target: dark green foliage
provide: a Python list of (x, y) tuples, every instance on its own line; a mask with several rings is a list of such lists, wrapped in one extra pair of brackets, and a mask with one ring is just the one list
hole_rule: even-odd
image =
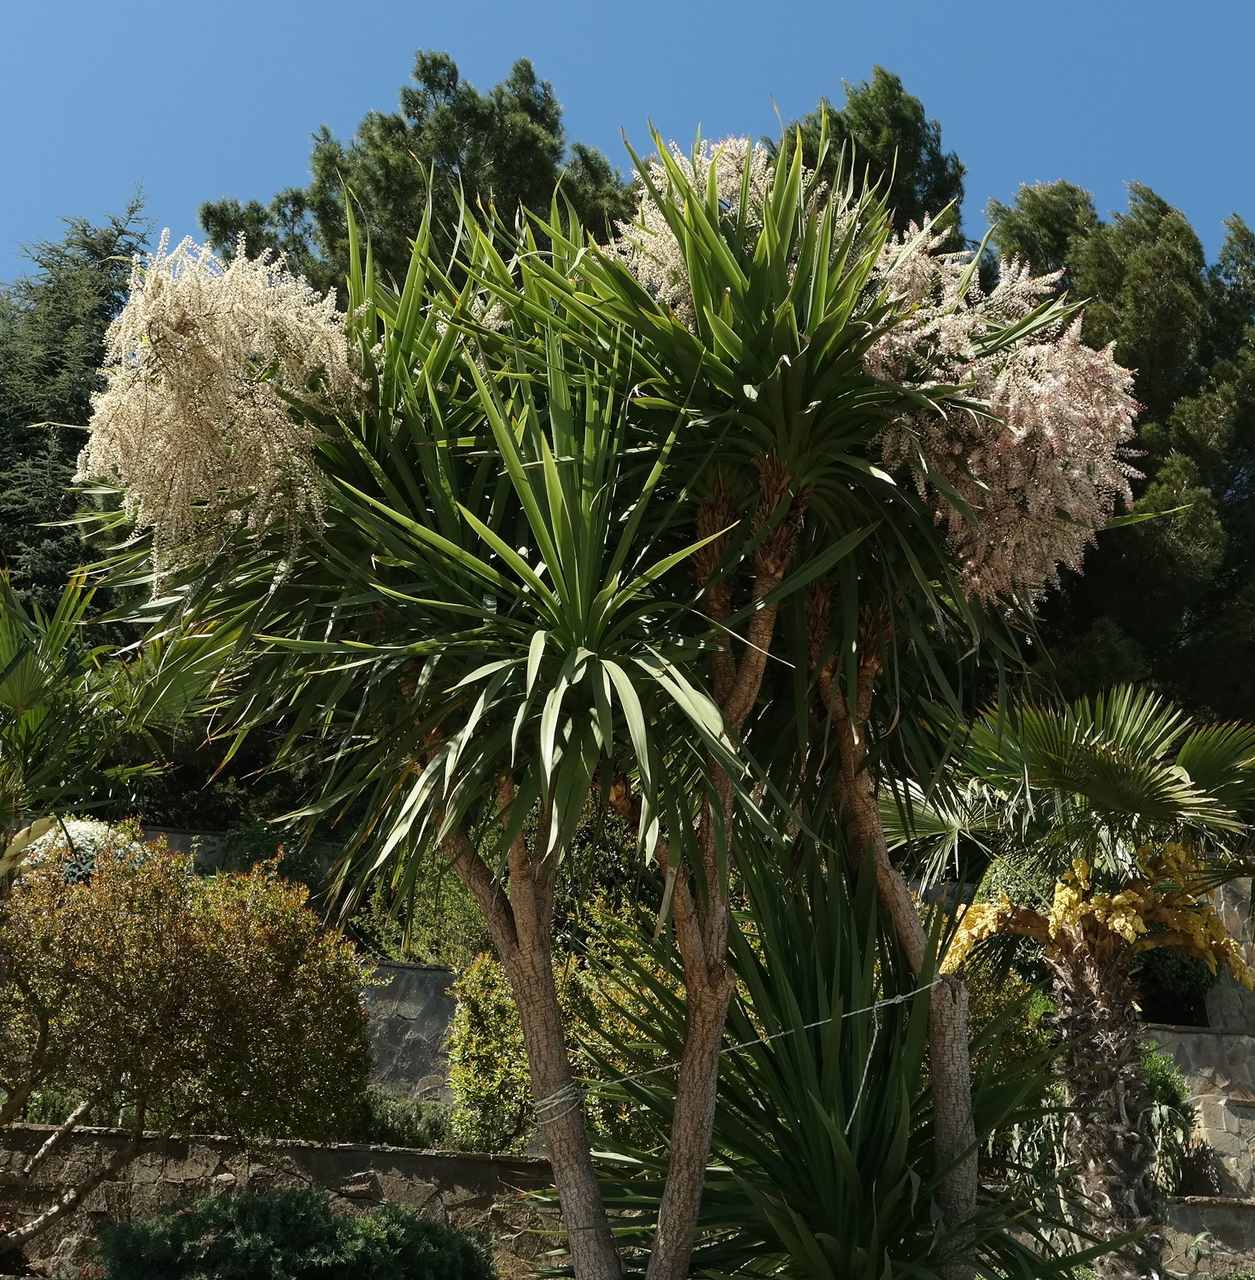
[(69, 219), (63, 241), (38, 244), (27, 250), (34, 272), (0, 289), (0, 568), (7, 568), (20, 595), (52, 608), (70, 572), (83, 558), (80, 538), (74, 529), (40, 527), (72, 517), (79, 500), (67, 492), (83, 437), (74, 428), (87, 424), (91, 394), (97, 386), (105, 329), (125, 297), (132, 255), (143, 246), (146, 235), (138, 199), (122, 214), (95, 225), (81, 218)]
[(986, 212), (992, 228), (991, 242), (1000, 257), (1028, 260), (1039, 272), (1065, 271), (1070, 267), (1077, 246), (1098, 227), (1099, 221), (1090, 192), (1068, 181), (1021, 186), (1013, 206), (992, 199)]
[(1183, 1025), (1207, 1025), (1204, 997), (1218, 979), (1202, 960), (1173, 949), (1157, 948), (1144, 953), (1136, 974), (1143, 1016), (1149, 1022)]
[(1226, 221), (1227, 236), (1215, 263), (1207, 265), (1200, 241), (1184, 215), (1143, 184), (1130, 185), (1128, 208), (1108, 222), (1098, 220), (1089, 193), (1063, 181), (1021, 188), (1013, 205), (990, 202), (993, 245), (1005, 256), (1026, 256), (1038, 270), (1061, 269), (1074, 296), (1089, 298), (1084, 333), (1093, 344), (1115, 342), (1118, 359), (1138, 370), (1136, 392), (1144, 407), (1138, 428), (1136, 511), (1168, 515), (1103, 535), (1087, 561), (1084, 578), (1069, 580), (1044, 611), (1044, 637), (1059, 663), (1057, 678), (1068, 694), (1091, 693), (1108, 682), (1150, 678), (1194, 707), (1233, 717), (1255, 717), (1255, 601), (1249, 586), (1255, 573), (1255, 525), (1251, 489), (1255, 466), (1255, 235), (1237, 215)]
[(370, 111), (346, 145), (323, 126), (314, 137), (309, 186), (281, 191), (266, 205), (229, 199), (204, 204), (200, 218), (212, 244), (230, 253), (242, 235), (250, 254), (269, 246), (285, 252), (292, 267), (321, 289), (343, 288), (348, 269), (348, 232), (344, 209), (345, 186), (360, 204), (378, 267), (385, 276), (403, 280), (409, 262), (412, 237), (430, 197), (438, 235), (445, 244), (458, 219), (458, 186), (473, 207), (489, 200), (511, 221), (520, 207), (547, 211), (558, 180), (589, 228), (604, 238), (612, 223), (630, 212), (626, 186), (601, 153), (577, 143), (568, 158), (560, 106), (549, 83), (540, 81), (528, 59), (517, 60), (507, 78), (485, 95), (463, 80), (450, 55), (421, 50), (416, 57), (412, 84), (402, 89), (399, 112)]
[(943, 152), (940, 123), (927, 119), (922, 102), (906, 91), (899, 77), (876, 65), (870, 81), (845, 85), (846, 105), (838, 111), (825, 98), (819, 108), (791, 127), (801, 127), (805, 159), (813, 164), (818, 150), (823, 114), (827, 114), (831, 150), (826, 167), (828, 177), (834, 178), (843, 147), (859, 173), (866, 165), (873, 180), (888, 179), (887, 203), (898, 231), (952, 204), (955, 229), (964, 192), (964, 168), (955, 152)]
[(364, 1097), (358, 1122), (338, 1135), (341, 1141), (424, 1150), (448, 1148), (449, 1109), (442, 1104), (395, 1097), (371, 1087)]
[[(891, 938), (882, 932), (869, 875), (851, 890), (841, 859), (797, 864), (791, 847), (744, 863), (747, 906), (733, 940), (734, 967), (741, 985), (726, 1030), (728, 1044), (748, 1047), (726, 1052), (722, 1060), (711, 1165), (708, 1171), (693, 1271), (719, 1275), (783, 1272), (812, 1280), (936, 1276), (960, 1244), (984, 1274), (1053, 1275), (1067, 1270), (1042, 1238), (1043, 1227), (1026, 1202), (993, 1185), (982, 1188), (974, 1220), (961, 1233), (948, 1230), (934, 1203), (940, 1176), (934, 1156), (926, 1054), (928, 998), (903, 965)], [(1011, 1026), (1003, 1015), (978, 1034), (973, 1104), (982, 1143), (1004, 1126), (1036, 1117), (1046, 1091), (1049, 1055), (1037, 1023)], [(622, 1038), (660, 1047), (664, 1062), (678, 1057), (684, 1021), (684, 1002), (658, 976), (658, 970), (619, 951), (603, 976), (629, 1022), (600, 1040), (592, 1027), (591, 1051), (623, 1052)], [(644, 1240), (656, 1206), (665, 1154), (622, 1149), (604, 1162), (607, 1202), (645, 1215), (619, 1229), (624, 1241)], [(669, 1077), (655, 1074), (621, 1089), (665, 1131), (674, 1107)], [(654, 962), (665, 970), (675, 960), (659, 953)], [(607, 1057), (602, 1076), (618, 1075)]]
[(1150, 1130), (1154, 1144), (1154, 1182), (1165, 1196), (1180, 1194), (1187, 1169), (1195, 1156), (1196, 1145), (1193, 1136), (1197, 1116), (1187, 1080), (1173, 1058), (1155, 1045), (1146, 1045), (1142, 1058), (1142, 1069), (1151, 1097), (1151, 1115)]
[[(459, 977), (455, 990), (457, 1006), (449, 1037), (450, 1067), (449, 1083), (454, 1102), (450, 1130), (459, 1148), (500, 1153), (523, 1150), (535, 1137), (527, 1057), (518, 1012), (502, 967), (491, 955), (478, 956)], [(561, 981), (558, 994), (569, 1017), (570, 982)], [(569, 963), (554, 966), (564, 977)]]
[(106, 1280), (278, 1280), (493, 1280), (495, 1272), (486, 1247), (473, 1237), (422, 1217), (403, 1207), (386, 1204), (366, 1215), (336, 1213), (324, 1194), (304, 1189), (253, 1193), (203, 1200), (188, 1210), (138, 1222), (107, 1227), (100, 1238)]
[(333, 852), (320, 844), (300, 842), (284, 842), (281, 831), (271, 824), (255, 818), (233, 826), (225, 832), (220, 870), (239, 872), (249, 871), (259, 864), (274, 860), (280, 877), (305, 885), (316, 896), (322, 888), (333, 859)]

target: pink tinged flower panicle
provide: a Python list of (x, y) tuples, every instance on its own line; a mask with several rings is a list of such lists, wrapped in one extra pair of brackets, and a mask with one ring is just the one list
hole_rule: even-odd
[[(1080, 318), (1041, 328), (997, 351), (987, 349), (988, 334), (1024, 319), (1055, 294), (1060, 275), (1034, 276), (1024, 263), (1003, 261), (993, 290), (985, 292), (969, 253), (949, 251), (950, 236), (928, 220), (885, 243), (867, 298), (885, 291), (902, 316), (865, 354), (866, 368), (874, 377), (928, 389), (961, 387), (966, 403), (902, 414), (886, 426), (878, 443), (888, 468), (910, 478), (948, 537), (967, 593), (983, 601), (1032, 599), (1057, 579), (1060, 566), (1079, 571), (1085, 550), (1119, 504), (1131, 502), (1130, 443), (1138, 407), (1132, 395), (1133, 374), (1116, 363), (1111, 347), (1096, 352), (1080, 340)], [(644, 180), (637, 178), (637, 209), (610, 246), (647, 290), (691, 330), (697, 326), (684, 252)], [(671, 155), (698, 191), (704, 190), (712, 167), (722, 207), (739, 211), (743, 175), (749, 166), (749, 237), (760, 228), (774, 173), (770, 150), (745, 138), (729, 138), (686, 155), (672, 144)], [(822, 216), (823, 186), (804, 174), (813, 217)], [(652, 185), (665, 191), (671, 180), (659, 159), (648, 168)]]
[(1057, 580), (1059, 567), (1079, 570), (1086, 549), (1120, 503), (1131, 503), (1130, 443), (1139, 406), (1132, 395), (1133, 374), (1116, 363), (1112, 347), (1097, 351), (1082, 343), (1080, 316), (1043, 328), (1001, 350), (987, 351), (984, 341), (993, 330), (1024, 319), (1056, 290), (1058, 275), (1035, 277), (1023, 263), (1001, 262), (996, 286), (986, 294), (966, 255), (945, 252), (933, 228), (926, 224), (885, 246), (878, 278), (906, 309), (906, 317), (868, 352), (868, 369), (876, 375), (920, 386), (962, 386), (975, 405), (907, 414), (891, 422), (880, 438), (885, 463), (908, 472), (945, 530), (969, 595), (982, 600), (1030, 599)]
[(319, 432), (292, 412), (284, 396), (314, 395), (333, 404), (351, 399), (357, 388), (344, 321), (332, 295), (319, 295), (269, 253), (250, 259), (242, 249), (227, 263), (187, 238), (171, 251), (164, 235), (155, 253), (134, 263), (128, 301), (107, 332), (104, 389), (94, 397), (89, 440), (79, 459), (77, 480), (115, 483), (137, 528), (152, 531), (155, 563), (159, 569), (211, 554), (233, 529), (262, 530), (278, 523), (292, 530), (321, 516), (321, 501), (312, 456)]

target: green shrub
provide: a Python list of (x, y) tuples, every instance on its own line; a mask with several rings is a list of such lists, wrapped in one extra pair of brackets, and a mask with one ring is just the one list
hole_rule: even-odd
[[(244, 875), (198, 876), (190, 858), (170, 852), (160, 841), (139, 847), (121, 830), (97, 846), (86, 879), (79, 854), (63, 844), (28, 861), (7, 888), (0, 925), (0, 1125), (18, 1120), (37, 1093), (45, 1118), (58, 1118), (67, 1097), (91, 1101), (91, 1118), (125, 1126), (131, 1138), (119, 1159), (135, 1154), (147, 1130), (167, 1137), (215, 1131), (241, 1137), (329, 1137), (354, 1120), (366, 1089), (371, 1059), (361, 989), (368, 972), (346, 939), (327, 929), (308, 905), (308, 891), (280, 879), (269, 865)], [(45, 1230), (119, 1167), (106, 1161), (76, 1166), (73, 1191), (39, 1216), (35, 1230)], [(66, 1113), (72, 1128), (90, 1118)]]
[(1187, 1166), (1194, 1158), (1195, 1146), (1193, 1136), (1196, 1120), (1196, 1110), (1191, 1100), (1188, 1082), (1172, 1057), (1154, 1045), (1147, 1044), (1143, 1050), (1142, 1067), (1151, 1094), (1152, 1120), (1151, 1126), (1155, 1145), (1155, 1157), (1153, 1173), (1155, 1184), (1164, 1195), (1171, 1196), (1179, 1193)]
[(411, 908), (380, 878), (347, 923), (350, 933), (373, 957), (392, 962), (443, 965), (459, 971), (470, 965), (476, 957), (491, 947), (482, 916), (471, 894), (453, 872), (433, 860), (421, 870), (415, 889), (415, 902), (423, 905)]
[[(458, 1003), (449, 1035), (449, 1084), (453, 1100), (449, 1134), (457, 1149), (485, 1151), (520, 1151), (532, 1140), (534, 1125), (527, 1059), (519, 1018), (506, 975), (495, 957), (481, 954), (463, 971), (452, 988)], [(656, 977), (661, 977), (641, 941), (649, 935), (633, 925), (631, 913), (597, 898), (585, 903), (579, 926), (584, 938), (582, 955), (560, 954), (555, 960), (559, 1000), (570, 1034), (572, 1065), (577, 1076), (600, 1081), (640, 1067), (641, 1054), (657, 1053), (657, 1047), (643, 1040), (636, 1019), (649, 1020), (651, 992), (612, 990), (601, 975), (623, 957), (650, 966)], [(591, 1091), (584, 1105), (594, 1139), (629, 1146), (650, 1146), (658, 1137), (652, 1116), (632, 1100)], [(631, 1046), (625, 1053), (607, 1048), (611, 1031), (614, 1040)], [(590, 957), (600, 958), (601, 964), (589, 964)]]
[(341, 1136), (341, 1140), (378, 1145), (386, 1145), (424, 1150), (438, 1149), (447, 1145), (449, 1125), (449, 1108), (440, 1103), (397, 1098), (373, 1088), (366, 1092), (358, 1123)]
[(978, 961), (967, 966), (974, 1067), (992, 1074), (1003, 1074), (1012, 1063), (1038, 1058), (1049, 1053), (1057, 1042), (1050, 1018), (1054, 1010), (1053, 1002), (1041, 990), (1027, 982), (1014, 971), (1001, 974), (992, 966)]
[(507, 979), (499, 962), (493, 956), (478, 955), (459, 976), (452, 989), (457, 1002), (449, 1034), (449, 1086), (453, 1101), (449, 1125), (452, 1139), (460, 1149), (499, 1152), (520, 1150), (526, 1146), (532, 1131), (528, 1066), (520, 1022)]
[(399, 1206), (385, 1205), (364, 1216), (335, 1212), (324, 1194), (302, 1189), (207, 1198), (188, 1209), (139, 1222), (105, 1227), (100, 1238), (106, 1280), (318, 1280), (493, 1280), (495, 1272), (487, 1250), (479, 1240)]

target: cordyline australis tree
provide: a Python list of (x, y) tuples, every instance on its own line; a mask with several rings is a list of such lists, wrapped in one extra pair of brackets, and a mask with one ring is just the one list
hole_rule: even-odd
[(1050, 974), (1062, 1041), (1061, 1068), (1070, 1097), (1069, 1141), (1100, 1235), (1111, 1240), (1144, 1231), (1143, 1239), (1097, 1260), (1096, 1270), (1113, 1280), (1156, 1274), (1162, 1205), (1154, 1187), (1154, 1142), (1149, 1087), (1144, 1076), (1135, 973), (1139, 957), (1151, 948), (1173, 948), (1202, 959), (1214, 971), (1222, 963), (1248, 988), (1253, 980), (1238, 942), (1229, 936), (1207, 896), (1207, 889), (1242, 871), (1228, 853), (1245, 841), (1255, 804), (1255, 727), (1241, 724), (1198, 724), (1152, 691), (1120, 686), (1093, 700), (1064, 705), (1017, 704), (988, 713), (966, 728), (961, 747), (929, 796), (914, 790), (908, 807), (884, 803), (884, 821), (893, 844), (922, 859), (924, 876), (970, 852), (989, 862), (975, 902), (965, 910), (943, 966), (955, 971), (975, 946), (1008, 934), (1034, 942)]
[[(658, 141), (658, 157), (638, 166), (639, 218), (602, 251), (556, 206), (547, 225), (513, 232), (466, 217), (455, 261), (433, 261), (429, 223), (419, 229), (407, 279), (398, 290), (381, 282), (354, 239), (349, 319), (319, 318), (353, 354), (359, 385), (302, 368), (270, 345), (299, 330), (317, 303), (240, 279), (255, 313), (289, 307), (289, 324), (256, 323), (248, 358), (219, 374), (239, 382), (235, 416), (212, 416), (223, 395), (181, 377), (188, 349), (239, 352), (238, 325), (224, 341), (206, 258), (138, 274), (127, 324), (146, 341), (114, 353), (134, 393), (101, 401), (82, 471), (129, 492), (128, 513), (157, 532), (160, 625), (240, 638), (218, 711), (224, 733), (280, 720), (290, 729), (280, 759), (316, 761), (326, 783), (301, 816), (311, 820), (365, 806), (341, 876), (350, 890), (381, 874), (412, 890), (421, 857), (445, 856), (480, 902), (519, 1005), (540, 1120), (579, 1277), (620, 1274), (566, 1051), (551, 962), (553, 893), (564, 847), (592, 795), (637, 819), (642, 850), (660, 866), (684, 976), (687, 1012), (667, 1178), (648, 1267), (654, 1280), (686, 1275), (709, 1147), (720, 1043), (730, 996), (728, 874), (747, 824), (762, 823), (755, 796), (845, 822), (855, 856), (867, 854), (913, 971), (928, 967), (925, 927), (883, 841), (870, 743), (902, 707), (899, 670), (944, 684), (940, 657), (957, 635), (968, 648), (1085, 543), (1125, 484), (1116, 456), (1132, 414), (1124, 371), (1077, 343), (1067, 309), (1019, 276), (985, 298), (970, 263), (940, 256), (928, 229), (897, 242), (876, 191), (819, 185), (790, 143), (778, 164), (743, 139), (681, 157)], [(964, 989), (951, 979), (932, 992), (932, 1058), (944, 1211), (963, 1220), (975, 1199)], [(284, 403), (308, 434), (295, 455), (258, 451), (249, 402)], [(186, 449), (213, 483), (197, 492), (152, 482), (152, 457), (176, 461)], [(1016, 512), (1054, 540), (1016, 543)], [(150, 407), (177, 393), (192, 424)], [(979, 507), (954, 484), (973, 475)], [(539, 812), (538, 837), (524, 838), (524, 820)]]

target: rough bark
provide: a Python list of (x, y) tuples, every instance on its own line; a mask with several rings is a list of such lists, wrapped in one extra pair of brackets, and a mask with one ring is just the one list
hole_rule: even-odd
[[(731, 835), (734, 816), (734, 790), (731, 778), (711, 763), (713, 791), (696, 834), (702, 874), (698, 892), (685, 867), (676, 867), (673, 915), (686, 992), (686, 1034), (677, 1080), (667, 1174), (646, 1280), (683, 1280), (688, 1274), (697, 1229), (716, 1108), (720, 1050), (727, 1013), (735, 985), (727, 960), (730, 917), (726, 868), (732, 861)], [(711, 544), (698, 559), (697, 571), (704, 586), (710, 617), (724, 630), (712, 664), (712, 690), (720, 707), (725, 732), (735, 742), (759, 698), (775, 632), (778, 608), (764, 602), (782, 581), (792, 557), (800, 506), (790, 494), (790, 477), (770, 459), (760, 467), (760, 488), (754, 527), (761, 540), (754, 556), (750, 599), (755, 605), (738, 651), (726, 629), (732, 598), (721, 568), (722, 538)], [(699, 511), (698, 528), (703, 536), (728, 527), (730, 512), (723, 496), (719, 493)], [(728, 844), (728, 858), (721, 858), (722, 844)]]
[(1094, 1234), (1107, 1241), (1135, 1231), (1144, 1233), (1140, 1239), (1096, 1261), (1095, 1268), (1099, 1280), (1134, 1280), (1158, 1274), (1162, 1239), (1155, 1229), (1163, 1213), (1153, 1181), (1154, 1143), (1149, 1129), (1151, 1097), (1142, 1069), (1140, 1024), (1136, 1012), (1136, 989), (1130, 972), (1128, 948), (1112, 936), (1094, 938), (1076, 929), (1072, 935), (1046, 953), (1055, 977), (1056, 1017), (1064, 1048), (1062, 1064), (1072, 1110), (1068, 1120), (1068, 1147), (1078, 1157), (1082, 1190), (1093, 1215)]
[(517, 1003), (543, 1143), (553, 1171), (576, 1280), (621, 1280), (622, 1266), (611, 1232), (593, 1162), (582, 1101), (571, 1068), (552, 965), (553, 859), (536, 865), (520, 839), (510, 853), (509, 895), (502, 889), (466, 834), (458, 831), (448, 841), (453, 865), (482, 911)]
[(549, 952), (521, 949), (503, 962), (520, 1014), (533, 1091), (538, 1104), (538, 1122), (544, 1146), (552, 1166), (565, 1224), (573, 1269), (578, 1280), (617, 1280), (622, 1271), (594, 1168), (581, 1095), (571, 1071)]
[(75, 1107), (67, 1118), (45, 1141), (23, 1166), (21, 1171), (23, 1178), (29, 1178), (36, 1168), (45, 1160), (67, 1139), (90, 1109), (92, 1100), (84, 1100)]
[(672, 1127), (668, 1170), (647, 1272), (647, 1280), (685, 1280), (695, 1240), (714, 1123), (720, 1050), (733, 983), (726, 975), (721, 983), (687, 993), (685, 1043), (676, 1086), (676, 1112)]
[[(880, 663), (880, 643), (872, 627), (863, 649), (852, 706), (838, 687), (832, 666), (822, 667), (817, 674), (821, 696), (834, 723), (839, 764), (836, 801), (846, 829), (851, 855), (859, 859), (860, 868), (870, 862), (875, 871), (878, 894), (911, 970), (917, 977), (925, 971), (929, 950), (928, 937), (910, 889), (892, 861), (884, 834), (873, 777), (867, 766), (866, 735)], [(939, 1201), (949, 1224), (968, 1222), (975, 1213), (979, 1169), (971, 1091), (970, 1033), (966, 984), (959, 975), (948, 975), (934, 986), (929, 997), (930, 1088), (934, 1105), (936, 1158), (940, 1174)], [(973, 1273), (969, 1264), (961, 1259), (950, 1263), (945, 1274), (952, 1280), (962, 1280)]]

